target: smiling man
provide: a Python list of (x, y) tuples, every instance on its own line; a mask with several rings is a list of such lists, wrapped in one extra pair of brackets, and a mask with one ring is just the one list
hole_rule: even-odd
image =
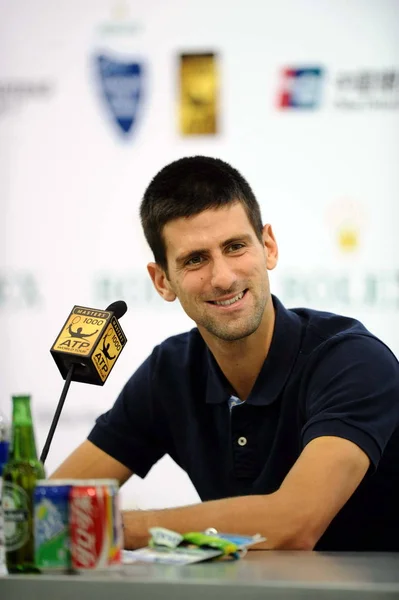
[(200, 156), (180, 159), (162, 169), (148, 186), (141, 205), (141, 221), (155, 260), (147, 268), (157, 292), (168, 302), (179, 300), (183, 309), (197, 326), (189, 332), (162, 341), (133, 375), (110, 410), (99, 417), (87, 440), (73, 452), (52, 476), (58, 478), (117, 478), (122, 485), (134, 472), (143, 478), (160, 458), (168, 453), (189, 475), (203, 502), (198, 505), (154, 511), (131, 511), (124, 513), (125, 547), (132, 548), (146, 545), (149, 527), (158, 525), (182, 532), (209, 528), (245, 534), (261, 533), (268, 539), (261, 547), (273, 549), (370, 550), (399, 550), (399, 364), (390, 350), (355, 319), (304, 308), (287, 310), (270, 291), (268, 272), (277, 265), (278, 249), (271, 226), (262, 224), (259, 206), (249, 185), (236, 169), (221, 160)]

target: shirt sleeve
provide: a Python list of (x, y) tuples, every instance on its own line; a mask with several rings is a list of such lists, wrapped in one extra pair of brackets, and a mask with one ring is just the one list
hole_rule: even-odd
[(306, 405), (307, 421), (302, 430), (302, 441), (304, 446), (315, 438), (323, 436), (335, 436), (347, 439), (358, 445), (368, 456), (375, 469), (394, 430), (399, 427), (399, 363), (389, 349), (379, 340), (370, 336), (358, 335), (359, 336), (344, 337), (332, 345), (327, 344), (313, 365), (306, 396)]
[(88, 437), (90, 441), (102, 450), (123, 464), (140, 477), (145, 477), (151, 468), (165, 453), (160, 437), (157, 433), (157, 418), (155, 402), (152, 391), (153, 363), (154, 352), (138, 369), (128, 381), (111, 409), (97, 418), (96, 423)]

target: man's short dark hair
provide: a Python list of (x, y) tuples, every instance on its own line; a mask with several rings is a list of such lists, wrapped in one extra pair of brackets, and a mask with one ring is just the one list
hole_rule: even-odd
[(222, 160), (203, 156), (196, 156), (182, 158), (164, 167), (153, 179), (145, 192), (140, 209), (140, 216), (145, 236), (154, 256), (155, 262), (167, 273), (167, 263), (166, 250), (163, 234), (163, 227), (170, 221), (178, 218), (194, 216), (208, 209), (216, 209), (237, 202), (241, 202), (247, 214), (249, 220), (257, 236), (261, 242), (263, 225), (259, 205), (251, 188), (248, 183), (237, 170)]

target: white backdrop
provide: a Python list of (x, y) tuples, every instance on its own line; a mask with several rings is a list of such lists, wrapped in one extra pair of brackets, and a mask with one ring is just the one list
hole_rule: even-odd
[[(144, 266), (151, 258), (139, 226), (138, 208), (144, 189), (158, 169), (177, 158), (195, 154), (214, 155), (230, 162), (249, 180), (261, 204), (264, 221), (272, 223), (280, 246), (280, 264), (271, 277), (273, 290), (288, 306), (303, 305), (349, 314), (360, 319), (399, 355), (399, 243), (396, 229), (399, 221), (399, 2), (395, 0), (245, 0), (113, 2), (109, 0), (35, 0), (31, 2), (0, 0), (0, 345), (0, 408), (10, 416), (10, 394), (27, 392), (32, 394), (38, 449), (42, 448), (63, 383), (49, 350), (73, 304), (103, 308), (116, 299), (124, 299), (130, 308), (121, 323), (129, 341), (104, 388), (73, 383), (47, 462), (48, 474), (88, 433), (96, 415), (110, 407), (127, 378), (160, 340), (193, 326), (178, 306), (161, 302), (153, 290)], [(179, 129), (179, 54), (214, 52), (219, 75), (218, 128), (217, 134), (183, 136)], [(137, 107), (136, 120), (128, 135), (124, 134), (104, 101), (96, 60), (99, 55), (142, 66), (142, 98)], [(198, 498), (188, 479), (168, 457), (159, 462), (144, 481), (134, 476), (123, 490), (124, 506), (156, 507), (194, 502)]]

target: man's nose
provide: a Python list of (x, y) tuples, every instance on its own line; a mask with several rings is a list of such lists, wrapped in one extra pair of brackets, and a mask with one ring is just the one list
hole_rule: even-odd
[(212, 268), (212, 272), (211, 283), (213, 288), (227, 291), (231, 289), (236, 279), (236, 276), (229, 261), (226, 257), (219, 257), (213, 260)]

